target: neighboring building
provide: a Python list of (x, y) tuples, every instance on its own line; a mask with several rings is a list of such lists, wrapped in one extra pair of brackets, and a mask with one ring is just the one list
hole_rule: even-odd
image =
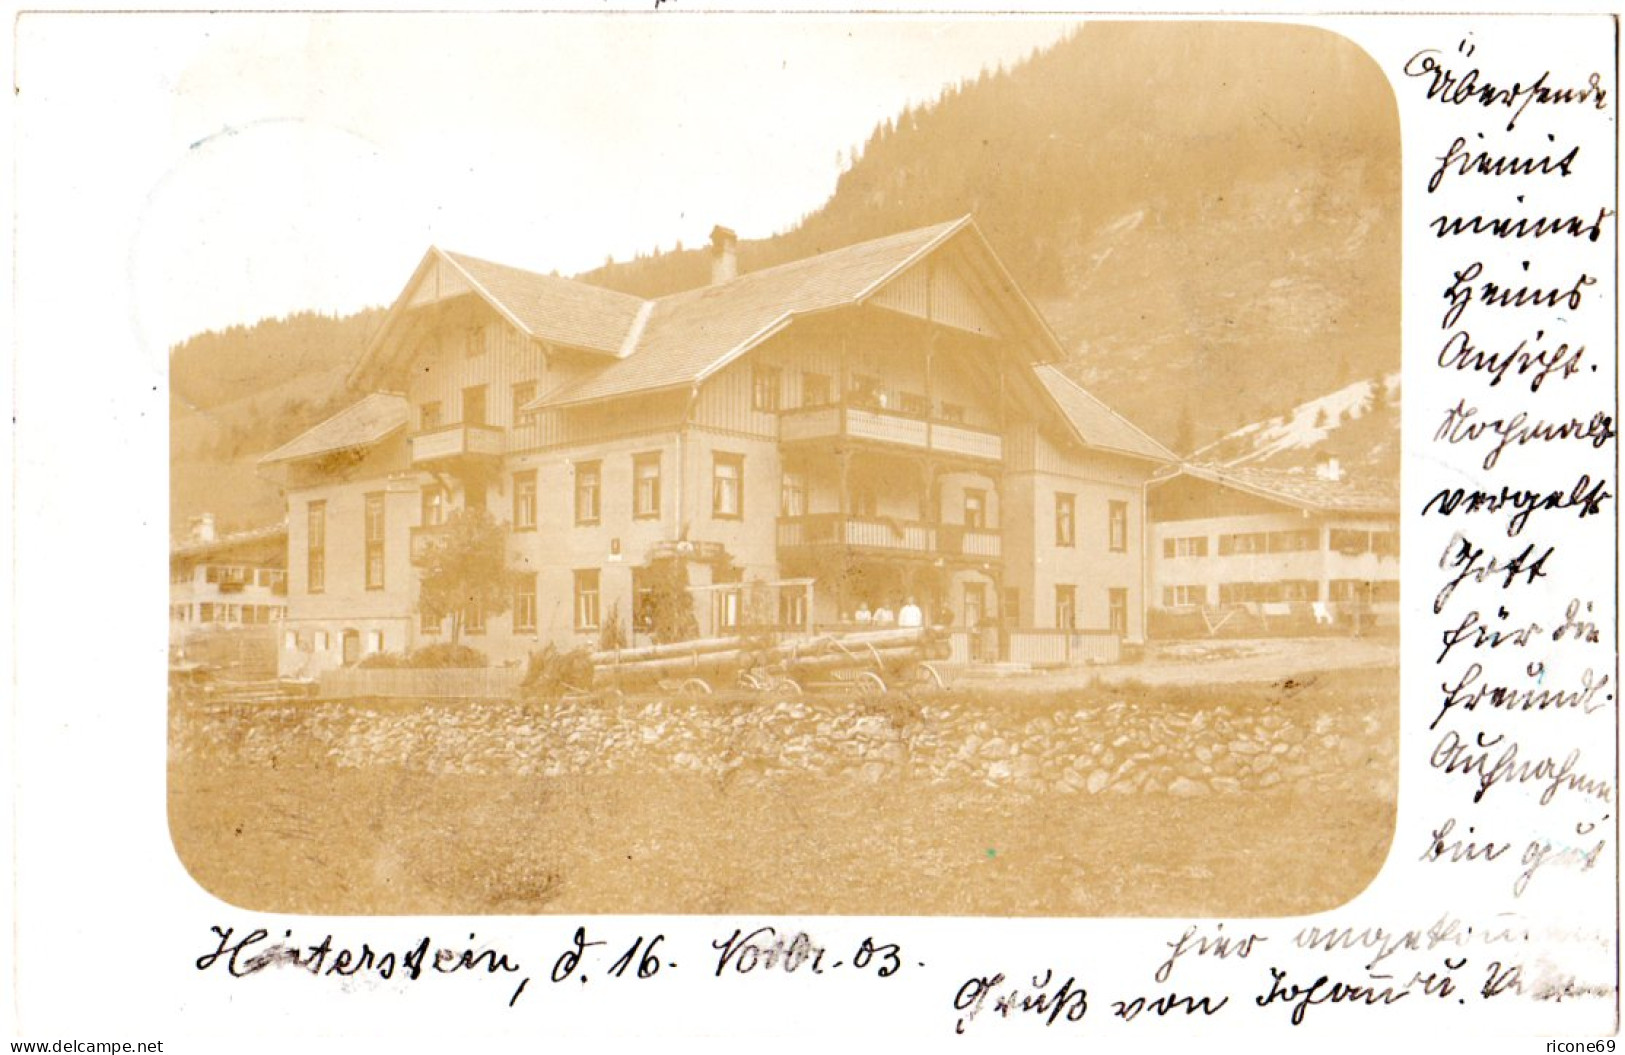
[[(1398, 496), (1395, 487), (1346, 481), (1333, 460), (1311, 471), (1186, 465), (1173, 474), (1152, 481), (1149, 491), (1151, 604), (1172, 625), (1195, 622), (1205, 609), (1238, 608), (1269, 623), (1272, 617), (1287, 625), (1350, 622), (1352, 617), (1390, 619), (1397, 613), (1399, 586)], [(1209, 623), (1225, 616), (1209, 611)]]
[(289, 505), (290, 606), (282, 670), (311, 672), (379, 650), (405, 651), (446, 637), (445, 628), (417, 617), (412, 555), (455, 508), (481, 506), (507, 525), (510, 564), (521, 576), (508, 613), (468, 613), (470, 642), (503, 663), (541, 645), (595, 645), (612, 615), (632, 632), (651, 559), (684, 555), (703, 633), (722, 632), (744, 619), (801, 627), (847, 621), (859, 607), (898, 609), (908, 597), (962, 629), (1002, 625), (1004, 648), (1012, 630), (1084, 631), (1131, 641), (1144, 637), (1144, 482), (1174, 456), (1045, 364), (1064, 353), (968, 217), (740, 276), (732, 231), (713, 232), (714, 283), (652, 301), (430, 249), (350, 376), (352, 389), (380, 391), (261, 459), (281, 475)]
[[(170, 642), (182, 654), (215, 662), (229, 661), (240, 653), (246, 656), (243, 634), (271, 641), (287, 610), (286, 554), (288, 533), (285, 525), (273, 525), (217, 537), (212, 515), (205, 514), (192, 520), (188, 540), (171, 547)], [(221, 642), (228, 632), (239, 632), (228, 645)]]

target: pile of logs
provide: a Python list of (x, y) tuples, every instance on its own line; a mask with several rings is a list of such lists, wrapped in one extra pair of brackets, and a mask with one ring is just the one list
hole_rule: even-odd
[(594, 666), (594, 685), (599, 686), (626, 681), (657, 681), (670, 678), (703, 677), (734, 673), (760, 665), (759, 651), (750, 647), (746, 638), (734, 637), (699, 639), (677, 643), (595, 652), (589, 656)]
[(920, 661), (946, 658), (950, 650), (946, 639), (925, 627), (819, 635), (776, 643), (766, 639), (731, 636), (591, 653), (596, 687), (628, 682), (652, 682), (693, 677), (726, 679), (743, 671), (759, 669), (795, 676), (829, 674), (845, 669), (893, 670)]

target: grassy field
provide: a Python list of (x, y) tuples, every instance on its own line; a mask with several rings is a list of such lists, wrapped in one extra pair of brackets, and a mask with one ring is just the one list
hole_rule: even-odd
[(1284, 915), (1328, 909), (1357, 894), (1381, 866), (1392, 833), (1398, 678), (1391, 667), (1204, 688), (1128, 684), (1027, 693), (1011, 686), (911, 700), (717, 698), (685, 705), (625, 701), (615, 713), (546, 705), (307, 705), (270, 711), (216, 706), (177, 707), (171, 723), (170, 822), (178, 853), (201, 884), (224, 900), (254, 909), (330, 913), (680, 913), (1046, 915)]

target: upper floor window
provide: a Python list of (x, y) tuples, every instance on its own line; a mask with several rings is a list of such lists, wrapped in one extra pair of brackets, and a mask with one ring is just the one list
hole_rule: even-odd
[(475, 326), (465, 330), (465, 354), (469, 357), (474, 357), (482, 354), (486, 349), (486, 326)]
[(535, 530), (536, 525), (537, 503), (537, 475), (535, 469), (514, 474), (513, 483), (513, 528), (517, 531)]
[(308, 502), (307, 513), (307, 590), (311, 593), (321, 593), (325, 587), (325, 545), (326, 523), (326, 500)]
[(967, 488), (964, 492), (964, 525), (967, 529), (978, 530), (986, 529), (987, 523), (987, 495), (984, 490)]
[(1062, 547), (1071, 547), (1075, 545), (1075, 495), (1067, 493), (1055, 493), (1055, 545)]
[(439, 427), (443, 422), (442, 405), (440, 401), (428, 401), (419, 406), (419, 427), (421, 431), (428, 431)]
[(1218, 537), (1218, 552), (1220, 556), (1263, 553), (1267, 551), (1267, 534), (1262, 532), (1222, 534)]
[(743, 455), (714, 453), (713, 486), (713, 517), (733, 519), (741, 517), (743, 508)]
[(752, 367), (752, 406), (754, 410), (772, 412), (780, 410), (781, 373), (780, 367), (758, 364)]
[(364, 536), (365, 586), (370, 590), (382, 589), (384, 585), (385, 566), (384, 561), (385, 531), (385, 495), (381, 491), (365, 495)]
[(1123, 552), (1127, 550), (1128, 538), (1128, 503), (1121, 501), (1110, 501), (1108, 511), (1108, 539), (1109, 549), (1114, 552)]
[(601, 463), (597, 461), (577, 463), (575, 470), (575, 520), (578, 525), (597, 524), (600, 519), (600, 499)]
[(941, 420), (947, 423), (961, 424), (966, 420), (966, 409), (963, 405), (947, 402), (943, 402), (940, 407)]
[(1208, 540), (1206, 536), (1167, 537), (1163, 541), (1163, 557), (1168, 558), (1206, 557), (1208, 552)]
[(634, 518), (659, 518), (661, 510), (661, 456), (659, 452), (649, 452), (635, 455), (633, 461), (634, 488), (633, 503)]
[(832, 403), (832, 378), (826, 374), (803, 372), (802, 383), (801, 406), (806, 407), (824, 406)]
[(910, 392), (899, 393), (898, 402), (898, 408), (904, 413), (912, 416), (924, 418), (930, 416), (931, 402), (922, 395)]

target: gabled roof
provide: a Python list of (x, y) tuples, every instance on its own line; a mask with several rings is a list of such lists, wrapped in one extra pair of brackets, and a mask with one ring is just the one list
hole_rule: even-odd
[[(202, 557), (276, 542), (280, 540), (285, 543), (288, 529), (285, 522), (227, 534), (210, 540), (188, 540), (171, 545), (171, 557)], [(281, 553), (281, 549), (272, 549), (271, 554)]]
[(292, 461), (339, 450), (369, 446), (407, 425), (409, 417), (409, 407), (404, 397), (387, 393), (373, 393), (259, 459), (261, 465)]
[(957, 220), (824, 252), (815, 256), (739, 276), (723, 284), (704, 287), (656, 299), (630, 354), (593, 376), (537, 400), (531, 407), (560, 406), (699, 383), (789, 324), (794, 317), (858, 303), (959, 231), (974, 228), (968, 216)]
[(1112, 410), (1052, 364), (1045, 364), (1034, 368), (1037, 376), (1061, 410), (1081, 442), (1087, 446), (1159, 461), (1175, 463), (1179, 460), (1175, 454)]
[(642, 298), (568, 279), (546, 276), (448, 251), (432, 250), (460, 270), (496, 309), (513, 320), (528, 336), (563, 345), (619, 354), (636, 317), (645, 304)]
[(1396, 514), (1399, 508), (1397, 488), (1391, 485), (1365, 480), (1332, 480), (1321, 477), (1308, 470), (1290, 470), (1196, 464), (1186, 464), (1179, 472), (1151, 481), (1154, 486), (1168, 482), (1182, 475), (1230, 488), (1311, 512), (1336, 513)]

